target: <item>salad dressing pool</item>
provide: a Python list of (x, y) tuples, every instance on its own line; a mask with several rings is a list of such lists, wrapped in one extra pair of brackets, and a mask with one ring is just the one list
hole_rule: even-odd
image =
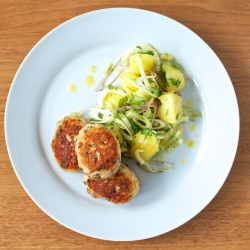
[(191, 99), (187, 99), (186, 104), (189, 108), (190, 107), (193, 105), (193, 100)]
[(194, 141), (192, 139), (188, 139), (186, 142), (186, 146), (189, 148), (193, 148), (194, 146)]
[(68, 87), (69, 91), (71, 92), (75, 92), (76, 90), (77, 89), (75, 84), (70, 84)]
[(195, 131), (196, 127), (194, 124), (190, 124), (189, 129), (191, 132)]
[(95, 73), (97, 71), (97, 67), (93, 65), (92, 64), (89, 68), (89, 69), (91, 73)]
[(86, 86), (90, 87), (94, 85), (94, 79), (93, 75), (88, 75), (85, 79), (84, 81)]

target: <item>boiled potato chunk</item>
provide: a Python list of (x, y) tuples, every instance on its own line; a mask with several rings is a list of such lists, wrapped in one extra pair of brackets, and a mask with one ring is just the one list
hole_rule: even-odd
[(137, 132), (139, 133), (135, 134), (133, 139), (132, 144), (130, 151), (130, 153), (135, 160), (135, 152), (137, 149), (144, 150), (144, 152), (140, 152), (140, 156), (144, 161), (148, 161), (149, 160), (159, 151), (159, 147), (158, 142), (155, 136), (150, 134), (149, 134), (146, 136), (145, 134), (141, 134), (141, 132)]
[(127, 79), (129, 79), (133, 81), (138, 77), (138, 76), (130, 72), (128, 72), (120, 76), (119, 81), (120, 79), (121, 86), (124, 91), (130, 94), (134, 94), (135, 90), (136, 92), (138, 88), (131, 84)]
[(142, 62), (142, 66), (144, 70), (146, 75), (150, 75), (151, 70), (152, 72), (152, 68), (154, 65), (154, 56), (153, 56), (149, 54), (142, 54), (136, 53), (132, 55), (129, 60), (129, 68), (131, 72), (138, 76), (140, 76), (140, 72), (139, 68), (138, 61), (137, 57), (139, 56), (141, 58)]
[(157, 114), (162, 120), (168, 123), (173, 124), (177, 122), (181, 119), (182, 115), (182, 97), (172, 92), (168, 92), (160, 96), (159, 99), (161, 102), (161, 104), (158, 109)]
[(165, 70), (166, 78), (168, 83), (166, 87), (166, 90), (169, 91), (178, 91), (182, 89), (185, 85), (184, 75), (183, 74), (180, 70), (175, 68), (172, 66), (168, 64), (162, 64), (162, 68), (164, 72)]
[(119, 103), (119, 102), (122, 97), (120, 94), (114, 93), (110, 92), (112, 93), (109, 93), (105, 96), (104, 101), (105, 102), (109, 102), (112, 106), (114, 109), (118, 107)]

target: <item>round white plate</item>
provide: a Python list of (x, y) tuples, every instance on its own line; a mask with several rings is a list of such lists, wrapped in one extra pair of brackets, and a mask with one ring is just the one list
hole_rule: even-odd
[[(8, 98), (5, 116), (5, 133), (8, 150), (14, 170), (28, 194), (41, 209), (59, 223), (79, 233), (100, 239), (122, 241), (145, 239), (165, 233), (183, 224), (199, 213), (213, 198), (222, 186), (231, 168), (236, 153), (239, 131), (239, 115), (237, 102), (234, 90), (228, 74), (219, 59), (203, 40), (183, 25), (167, 17), (144, 10), (121, 8), (115, 8), (90, 12), (67, 21), (46, 35), (29, 53), (18, 70), (11, 87)], [(102, 76), (102, 70), (107, 63), (113, 62), (127, 49), (140, 43), (150, 43), (160, 52), (172, 53), (188, 75), (187, 86), (182, 92), (184, 104), (188, 98), (194, 101), (193, 107), (202, 113), (203, 118), (196, 119), (194, 133), (189, 130), (190, 122), (185, 123), (184, 140), (192, 138), (196, 145), (191, 149), (187, 148), (185, 143), (176, 149), (173, 153), (166, 155), (165, 160), (173, 164), (173, 171), (151, 174), (138, 169), (135, 164), (128, 163), (141, 180), (141, 187), (138, 195), (130, 203), (118, 206), (100, 199), (94, 199), (86, 192), (86, 188), (82, 183), (83, 173), (65, 173), (53, 161), (50, 145), (56, 122), (73, 111), (77, 111), (84, 107), (93, 107), (97, 99), (96, 87)], [(96, 82), (93, 87), (87, 87), (84, 83), (84, 78), (91, 73), (88, 68), (92, 65), (97, 66), (97, 72), (93, 74)], [(78, 87), (74, 94), (68, 90), (68, 85), (73, 83)], [(181, 164), (181, 159), (185, 159), (185, 163)]]

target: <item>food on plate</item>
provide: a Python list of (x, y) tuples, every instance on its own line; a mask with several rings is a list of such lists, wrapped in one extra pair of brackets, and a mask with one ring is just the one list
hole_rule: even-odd
[[(190, 120), (194, 121), (196, 117), (201, 117), (200, 113), (189, 107), (183, 106), (180, 92), (185, 86), (185, 78), (180, 66), (174, 59), (173, 55), (165, 53), (161, 55), (150, 44), (139, 44), (126, 51), (116, 63), (110, 63), (105, 67), (104, 76), (96, 90), (101, 92), (98, 98), (96, 106), (92, 108), (86, 108), (65, 118), (57, 123), (56, 130), (52, 143), (52, 149), (56, 162), (65, 170), (71, 172), (81, 170), (84, 174), (84, 183), (87, 187), (87, 192), (95, 198), (101, 198), (116, 204), (122, 204), (128, 202), (137, 195), (140, 185), (139, 179), (131, 169), (121, 161), (121, 157), (135, 160), (141, 169), (150, 172), (160, 172), (170, 170), (173, 166), (166, 162), (154, 160), (155, 155), (164, 150), (169, 153), (176, 149), (183, 141), (182, 137), (183, 133), (182, 122)], [(120, 63), (121, 68), (115, 78), (105, 86), (106, 81)], [(81, 115), (89, 110), (87, 120)], [(152, 168), (151, 163), (160, 166)]]
[(85, 126), (87, 122), (85, 118), (81, 115), (77, 113), (73, 113), (56, 123), (56, 127), (52, 141), (51, 145), (54, 158), (57, 164), (64, 170), (70, 172), (75, 172), (80, 170), (78, 164), (77, 158), (75, 150), (75, 139), (81, 129)]
[(127, 73), (122, 74), (119, 79), (120, 80), (121, 88), (126, 92), (129, 94), (132, 94), (138, 90), (138, 88), (131, 84), (129, 82), (127, 79), (131, 79), (129, 80), (134, 81), (138, 76), (131, 72), (127, 72)]
[(87, 192), (95, 198), (101, 198), (109, 201), (115, 204), (122, 204), (128, 202), (138, 194), (140, 183), (139, 179), (134, 172), (130, 170), (128, 166), (121, 162), (119, 170), (113, 177), (106, 179), (92, 179), (87, 175), (85, 175), (83, 181), (87, 188)]
[[(154, 156), (163, 150), (170, 152), (183, 143), (181, 123), (187, 121), (195, 116), (202, 116), (197, 111), (183, 108), (182, 97), (179, 91), (185, 87), (185, 78), (180, 66), (171, 54), (159, 54), (155, 48), (148, 44), (139, 44), (126, 51), (119, 60), (102, 80), (95, 91), (101, 91), (95, 108), (83, 109), (83, 112), (90, 109), (89, 116), (89, 122), (102, 124), (115, 133), (119, 141), (123, 158), (127, 157), (135, 159), (139, 167), (150, 172), (156, 172), (167, 171), (173, 167), (169, 164), (152, 160)], [(105, 85), (109, 75), (111, 75), (115, 68), (119, 63), (122, 67), (118, 74), (112, 81)], [(153, 169), (149, 166), (152, 162), (160, 166)]]
[(167, 83), (165, 87), (168, 92), (180, 91), (181, 89), (185, 87), (185, 82), (183, 73), (180, 70), (177, 65), (178, 64), (172, 64), (175, 66), (173, 66), (169, 64), (162, 64), (162, 68), (165, 73)]
[(172, 60), (173, 58), (173, 56), (172, 55), (167, 53), (163, 53), (163, 55), (162, 53), (160, 57), (162, 61), (164, 61), (168, 62)]
[(131, 55), (129, 59), (129, 68), (130, 72), (138, 76), (140, 76), (140, 68), (138, 61), (138, 57), (140, 57), (141, 61), (142, 67), (146, 75), (149, 75), (151, 72), (154, 65), (154, 57), (150, 54), (142, 54), (136, 53), (132, 55)]
[(88, 124), (79, 131), (75, 144), (75, 149), (77, 156), (79, 166), (82, 171), (92, 179), (99, 178), (105, 179), (111, 177), (116, 174), (119, 169), (121, 160), (121, 152), (119, 142), (116, 138), (114, 134), (104, 126), (100, 124)]
[(133, 158), (138, 159), (138, 161), (141, 165), (142, 164), (146, 161), (150, 160), (159, 150), (159, 146), (157, 138), (153, 131), (148, 130), (144, 130), (136, 133), (133, 138), (133, 144), (132, 144), (130, 149), (130, 153)]
[(87, 123), (85, 118), (77, 113), (72, 113), (57, 123), (55, 134), (52, 141), (52, 153), (53, 151), (55, 161), (60, 165), (62, 169), (72, 173), (81, 170), (84, 174), (84, 182), (87, 186), (87, 192), (91, 194), (94, 198), (102, 198), (116, 204), (122, 204), (128, 202), (138, 194), (140, 182), (139, 179), (132, 170), (129, 169), (127, 165), (121, 162), (121, 150), (119, 141), (116, 137), (115, 133), (110, 130), (101, 124), (95, 124)]
[(183, 113), (182, 108), (182, 97), (172, 92), (166, 92), (166, 93), (161, 95), (159, 98), (161, 105), (158, 107), (157, 114), (161, 120), (165, 121), (167, 123), (171, 124), (175, 124), (181, 120), (182, 114)]
[(196, 122), (195, 121), (195, 117), (202, 117), (202, 115), (198, 112), (190, 107), (186, 106), (183, 106), (183, 111), (184, 115), (188, 116), (190, 121)]

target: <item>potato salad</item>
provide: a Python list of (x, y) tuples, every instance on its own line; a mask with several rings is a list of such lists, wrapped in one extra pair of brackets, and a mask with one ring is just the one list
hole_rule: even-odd
[[(138, 166), (146, 171), (153, 172), (157, 172), (169, 170), (172, 166), (166, 162), (157, 161), (152, 158), (162, 151), (171, 152), (179, 145), (183, 143), (182, 134), (183, 132), (182, 123), (197, 116), (200, 118), (201, 114), (194, 110), (183, 106), (182, 97), (179, 91), (185, 87), (185, 78), (179, 65), (171, 54), (161, 54), (149, 44), (138, 44), (127, 51), (121, 56), (117, 62), (108, 64), (104, 71), (105, 75), (96, 90), (100, 92), (96, 107), (82, 110), (89, 111), (89, 122), (96, 123), (100, 123), (104, 125), (113, 132), (119, 141), (121, 150), (123, 156), (136, 161)], [(114, 73), (115, 67), (119, 67), (119, 71), (115, 77), (109, 81), (108, 80)]]

